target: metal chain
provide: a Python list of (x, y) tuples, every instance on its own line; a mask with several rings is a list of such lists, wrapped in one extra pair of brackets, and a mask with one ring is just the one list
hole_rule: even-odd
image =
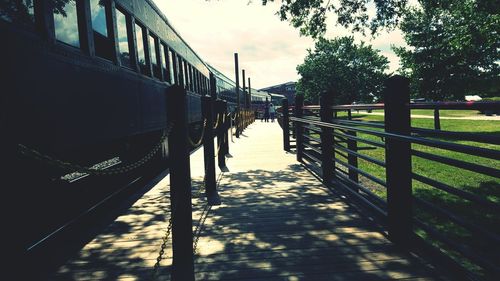
[(165, 234), (162, 239), (162, 243), (160, 249), (159, 254), (156, 260), (156, 262), (153, 268), (152, 277), (153, 280), (157, 280), (156, 279), (160, 265), (160, 263), (163, 258), (164, 252), (167, 246), (167, 242), (171, 233), (172, 227), (172, 221), (174, 210), (173, 210), (170, 216)]
[(218, 125), (219, 127), (220, 115), (222, 114), (218, 113), (216, 116), (216, 121), (214, 125), (213, 129), (217, 129)]
[(195, 230), (195, 240), (193, 244), (193, 255), (196, 255), (197, 253), (197, 246), (201, 235), (201, 231), (202, 231), (204, 225), (212, 206), (207, 203), (206, 203), (204, 207), (201, 215)]
[(204, 119), (203, 127), (202, 130), (200, 138), (197, 142), (194, 142), (188, 135), (188, 141), (189, 141), (191, 145), (195, 147), (200, 145), (203, 141), (203, 140), (207, 125), (207, 119)]
[(152, 148), (152, 150), (143, 157), (137, 161), (120, 167), (110, 169), (102, 170), (98, 170), (94, 168), (85, 167), (80, 165), (60, 160), (44, 154), (34, 149), (28, 147), (22, 144), (18, 144), (18, 148), (22, 154), (33, 158), (37, 160), (42, 161), (65, 170), (72, 171), (94, 175), (100, 176), (107, 175), (113, 175), (125, 173), (132, 170), (136, 169), (142, 166), (152, 159), (155, 154), (160, 150), (165, 140), (168, 136), (173, 128), (173, 124), (171, 122), (157, 144)]
[(225, 139), (225, 137), (227, 133), (228, 132), (224, 133), (222, 140), (219, 144), (216, 152), (214, 157), (217, 158), (223, 143)]
[[(162, 237), (162, 241), (156, 262), (153, 268), (152, 276), (152, 280), (156, 280), (160, 266), (161, 261), (163, 260), (163, 256), (167, 247), (167, 243), (171, 234), (172, 230), (172, 223), (173, 217), (176, 212), (174, 208), (171, 213), (168, 223), (167, 228), (165, 231), (165, 235)], [(195, 255), (197, 252), (197, 244), (199, 239), (199, 235), (201, 231), (200, 226), (200, 221), (196, 228), (195, 232), (198, 236), (197, 235), (195, 241), (193, 244), (193, 254)], [(201, 224), (205, 222), (207, 215), (208, 217), (208, 212), (205, 211), (208, 204), (207, 202), (200, 218)], [(198, 190), (198, 195), (197, 195), (200, 199), (203, 198), (204, 184), (202, 184)], [(206, 181), (204, 177), (203, 183)], [(202, 221), (203, 215), (205, 217)], [(211, 209), (211, 206), (208, 207)]]

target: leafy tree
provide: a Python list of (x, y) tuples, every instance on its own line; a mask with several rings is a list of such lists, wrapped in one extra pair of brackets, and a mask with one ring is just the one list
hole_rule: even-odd
[(379, 97), (381, 93), (381, 88), (386, 75), (384, 72), (388, 67), (388, 60), (376, 50), (372, 49), (372, 47), (363, 43), (356, 44), (353, 37), (342, 37), (329, 40), (321, 38), (316, 42), (314, 51), (309, 50), (303, 64), (297, 66), (298, 73), (301, 75), (297, 85), (297, 93), (303, 95), (307, 101), (314, 103), (318, 102), (319, 94), (324, 91), (337, 90), (337, 95), (334, 100), (338, 104), (348, 104), (354, 102), (373, 102), (373, 99)]
[[(278, 14), (283, 21), (287, 20), (295, 27), (300, 29), (301, 34), (317, 38), (324, 34), (326, 30), (326, 20), (327, 16), (336, 16), (337, 24), (355, 31), (364, 31), (365, 28), (369, 28), (374, 35), (380, 28), (385, 27), (391, 28), (397, 25), (407, 5), (408, 0), (339, 0), (335, 1), (327, 0), (282, 0)], [(376, 8), (376, 15), (373, 17), (369, 17), (368, 8), (371, 4)], [(263, 6), (270, 2), (274, 2), (274, 0), (262, 0)]]
[(499, 90), (499, 56), (500, 44), (499, 35), (500, 25), (499, 2), (483, 0), (420, 0), (420, 7), (409, 9), (404, 18), (400, 27), (404, 34), (406, 42), (411, 48), (392, 48), (401, 59), (402, 68), (398, 71), (411, 78), (413, 88), (419, 96), (434, 100), (462, 100), (465, 94), (482, 94)]

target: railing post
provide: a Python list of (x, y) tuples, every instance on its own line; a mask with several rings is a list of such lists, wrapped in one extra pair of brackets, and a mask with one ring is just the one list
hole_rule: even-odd
[(167, 98), (167, 105), (168, 121), (173, 125), (168, 141), (169, 148), (170, 176), (171, 213), (172, 217), (172, 237), (173, 263), (171, 276), (173, 280), (195, 280), (194, 273), (193, 243), (192, 222), (191, 187), (190, 164), (188, 144), (188, 133), (187, 110), (186, 91), (180, 86), (175, 85), (169, 88)]
[[(411, 142), (393, 138), (386, 138), (385, 144), (386, 148), (385, 156), (386, 160), (387, 203), (388, 219), (388, 231), (390, 240), (399, 245), (404, 247), (409, 245), (412, 231), (412, 192), (411, 169)], [(407, 78), (396, 75), (388, 79), (385, 83), (384, 99), (385, 103), (385, 131), (389, 133), (410, 136), (409, 81)]]
[[(324, 184), (330, 184), (334, 177), (335, 170), (335, 163), (333, 159), (334, 156), (333, 151), (333, 132), (332, 128), (325, 127), (321, 127), (321, 145), (322, 175)], [(322, 122), (332, 123), (333, 119), (333, 111), (332, 107), (333, 103), (334, 92), (323, 92), (320, 97), (320, 117)]]
[(223, 103), (225, 103), (221, 100), (217, 100), (215, 103), (216, 111), (218, 114), (218, 127), (216, 128), (217, 140), (217, 152), (218, 164), (219, 168), (223, 168), (226, 167), (225, 161), (224, 144), (225, 140), (224, 133), (224, 129), (225, 127), (223, 123), (222, 125), (222, 115), (224, 111), (223, 108)]
[[(296, 140), (296, 148), (297, 152), (296, 156), (297, 161), (301, 162), (302, 160), (303, 148), (302, 141), (303, 143), (303, 125), (299, 122), (295, 121), (294, 124), (295, 124)], [(302, 118), (303, 114), (303, 108), (302, 110), (304, 100), (303, 96), (297, 95), (295, 98), (295, 103), (294, 114), (296, 118)]]
[(224, 133), (224, 155), (230, 154), (229, 153), (229, 135), (228, 137), (230, 126), (230, 116), (228, 116), (228, 112), (227, 101), (224, 100), (222, 104), (222, 107), (223, 121), (226, 121), (223, 123)]
[[(349, 179), (355, 183), (359, 183), (359, 179), (358, 172), (354, 169), (350, 168), (348, 169)], [(356, 155), (350, 154), (348, 152), (348, 164), (354, 167), (358, 168), (358, 159)], [(352, 151), (357, 152), (357, 141), (352, 139), (347, 139), (347, 143), (348, 149)], [(356, 131), (347, 130), (346, 134), (356, 137), (357, 135)], [(348, 111), (348, 119), (352, 121), (352, 111), (350, 108)], [(356, 190), (359, 191), (359, 189), (355, 187)]]
[(235, 137), (238, 138), (239, 138), (240, 132), (240, 125), (239, 127), (240, 121), (240, 111), (239, 107), (237, 107), (235, 113)]
[(288, 110), (289, 110), (288, 104), (288, 100), (286, 98), (282, 100), (282, 111), (283, 117), (282, 121), (283, 125), (283, 140), (284, 150), (286, 151), (290, 151), (290, 141), (289, 114)]
[(216, 187), (216, 172), (215, 165), (214, 142), (213, 117), (213, 101), (211, 97), (207, 96), (202, 96), (201, 99), (202, 108), (202, 112), (206, 122), (205, 132), (203, 138), (203, 144), (205, 164), (205, 194), (207, 198), (208, 203), (212, 205), (220, 205), (220, 199)]
[(437, 130), (441, 130), (440, 121), (440, 116), (439, 109), (434, 109), (434, 129)]

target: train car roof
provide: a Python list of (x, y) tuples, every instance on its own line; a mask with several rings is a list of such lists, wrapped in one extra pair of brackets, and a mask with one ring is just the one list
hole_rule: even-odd
[(216, 69), (211, 65), (207, 63), (207, 65), (210, 71), (212, 71), (216, 77), (232, 85), (232, 86), (236, 86), (236, 83), (221, 72)]
[[(154, 33), (159, 36), (171, 48), (208, 77), (209, 71), (207, 64), (189, 45), (182, 37), (155, 3), (151, 0), (115, 0), (122, 7), (126, 9), (134, 15), (143, 24)], [(150, 12), (154, 12), (159, 18), (152, 17)], [(159, 20), (166, 24), (167, 28), (166, 30)], [(147, 10), (149, 5), (151, 10)]]

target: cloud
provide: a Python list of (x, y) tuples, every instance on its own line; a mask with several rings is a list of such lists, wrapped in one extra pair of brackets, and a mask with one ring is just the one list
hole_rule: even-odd
[(299, 36), (299, 32), (285, 22), (281, 22), (275, 14), (278, 7), (275, 3), (263, 7), (259, 1), (250, 4), (246, 1), (221, 1), (185, 0), (181, 1), (171, 0), (166, 1), (156, 0), (156, 4), (163, 12), (175, 28), (188, 43), (203, 59), (234, 80), (234, 52), (239, 53), (240, 69), (245, 69), (247, 76), (252, 77), (252, 87), (259, 88), (298, 79), (295, 68), (303, 61), (307, 48), (313, 47), (313, 39)]
[[(261, 88), (290, 81), (296, 81), (299, 77), (296, 71), (296, 66), (302, 63), (309, 47), (313, 49), (314, 43), (312, 39), (300, 36), (298, 30), (290, 26), (288, 22), (281, 22), (275, 14), (279, 7), (279, 1), (270, 3), (266, 6), (262, 6), (260, 1), (234, 0), (212, 0), (208, 1), (200, 0), (154, 0), (156, 4), (163, 12), (173, 26), (196, 52), (206, 61), (229, 77), (234, 80), (234, 52), (239, 53), (240, 69), (245, 69), (247, 77), (252, 77), (252, 88)], [(369, 43), (382, 50), (391, 59), (391, 68), (397, 69), (397, 63), (393, 63), (394, 56), (386, 43), (393, 39), (397, 45), (403, 42), (402, 37), (396, 33), (377, 37)], [(330, 24), (327, 35), (330, 39), (335, 36), (352, 34), (348, 31)], [(356, 35), (357, 40), (361, 40), (361, 36)], [(368, 41), (366, 37), (362, 39)]]

